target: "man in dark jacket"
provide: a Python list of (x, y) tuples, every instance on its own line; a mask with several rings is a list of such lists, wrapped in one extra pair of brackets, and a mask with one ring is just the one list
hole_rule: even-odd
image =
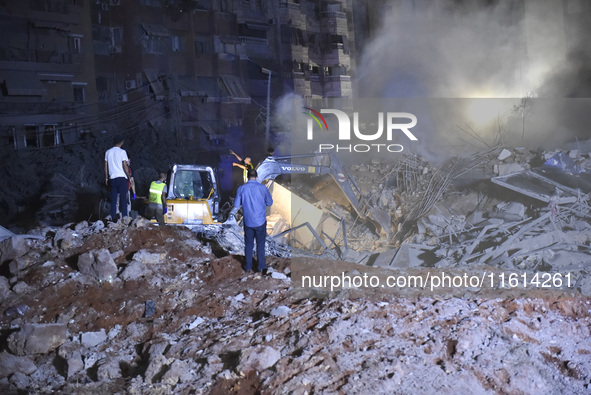
[(252, 258), (254, 246), (254, 241), (256, 238), (257, 252), (258, 271), (265, 273), (267, 268), (265, 258), (266, 226), (266, 207), (273, 205), (273, 200), (268, 189), (257, 181), (258, 175), (255, 169), (248, 170), (248, 181), (238, 188), (237, 195), (234, 201), (234, 207), (231, 213), (233, 217), (242, 206), (245, 238), (245, 262), (244, 270), (248, 273), (252, 268)]

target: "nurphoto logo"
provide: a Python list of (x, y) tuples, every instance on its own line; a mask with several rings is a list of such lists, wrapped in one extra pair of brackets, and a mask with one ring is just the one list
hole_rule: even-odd
[[(322, 109), (318, 111), (308, 107), (304, 107), (304, 114), (311, 116), (307, 121), (307, 141), (314, 141), (315, 123), (322, 133), (329, 133), (328, 123), (322, 114), (330, 114), (335, 116), (338, 124), (337, 143), (322, 143), (318, 145), (318, 152), (341, 151), (365, 153), (370, 151), (381, 152), (402, 152), (404, 148), (401, 144), (392, 143), (394, 137), (402, 134), (412, 141), (418, 141), (417, 137), (409, 130), (417, 125), (417, 118), (414, 114), (406, 112), (378, 112), (377, 131), (368, 132), (364, 125), (360, 129), (359, 112), (353, 112), (353, 120), (352, 124), (349, 116), (345, 111), (334, 109)], [(342, 142), (351, 142), (353, 136), (358, 140), (372, 142), (356, 144), (342, 144)]]

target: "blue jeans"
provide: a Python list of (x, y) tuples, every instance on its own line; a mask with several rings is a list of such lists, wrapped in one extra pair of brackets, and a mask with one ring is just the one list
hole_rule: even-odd
[(123, 177), (119, 177), (110, 180), (111, 214), (111, 218), (114, 222), (116, 220), (117, 210), (117, 197), (119, 197), (119, 211), (121, 212), (121, 216), (124, 217), (128, 216), (127, 208), (128, 210), (127, 200), (128, 182), (127, 178)]
[(254, 246), (254, 241), (256, 238), (257, 250), (257, 254), (258, 270), (261, 271), (267, 268), (265, 258), (266, 227), (266, 221), (263, 225), (256, 227), (249, 227), (244, 224), (245, 240), (245, 259), (246, 261), (244, 270), (248, 272), (252, 269), (252, 258)]

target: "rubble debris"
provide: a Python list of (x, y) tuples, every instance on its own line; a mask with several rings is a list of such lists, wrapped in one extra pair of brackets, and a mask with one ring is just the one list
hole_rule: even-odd
[[(0, 320), (8, 347), (0, 356), (0, 389), (4, 392), (75, 392), (187, 393), (198, 388), (204, 393), (237, 393), (239, 388), (266, 393), (372, 393), (500, 392), (588, 393), (591, 376), (591, 348), (587, 346), (591, 319), (591, 278), (588, 267), (591, 242), (591, 217), (588, 196), (581, 192), (571, 203), (536, 200), (489, 183), (460, 188), (454, 175), (470, 170), (472, 164), (464, 162), (443, 169), (414, 156), (401, 164), (368, 163), (355, 169), (362, 188), (376, 195), (371, 204), (390, 213), (391, 237), (381, 237), (345, 209), (326, 202), (315, 203), (322, 212), (341, 222), (339, 233), (318, 234), (335, 257), (348, 259), (343, 262), (312, 254), (311, 274), (322, 274), (323, 264), (336, 264), (352, 277), (370, 269), (399, 271), (407, 267), (468, 268), (480, 263), (497, 268), (550, 272), (563, 269), (572, 272), (577, 286), (559, 297), (545, 292), (512, 298), (404, 298), (378, 293), (372, 298), (303, 297), (293, 291), (296, 284), (288, 269), (291, 255), (301, 253), (270, 237), (269, 262), (272, 276), (245, 275), (241, 269), (243, 236), (239, 226), (189, 230), (171, 226), (161, 227), (137, 221), (105, 227), (83, 221), (63, 228), (45, 227), (33, 231), (43, 238), (29, 240), (25, 253), (5, 261), (5, 276), (1, 276)], [(82, 274), (79, 260), (85, 253), (91, 266), (100, 250), (108, 267), (116, 266), (113, 282)], [(499, 154), (498, 148), (477, 159), (489, 180)], [(27, 336), (27, 332), (55, 324), (56, 335)], [(506, 162), (540, 154), (514, 149)], [(153, 301), (159, 312), (147, 317), (147, 301)], [(16, 306), (30, 306), (15, 315), (5, 313)], [(72, 236), (73, 243), (55, 242)], [(417, 226), (403, 226), (413, 220)], [(27, 262), (13, 262), (26, 256)]]
[(85, 347), (93, 347), (107, 340), (107, 336), (103, 328), (101, 331), (93, 332), (85, 332), (80, 335), (80, 343)]
[(245, 352), (241, 353), (239, 365), (237, 367), (238, 372), (244, 373), (254, 370), (260, 372), (269, 368), (276, 364), (281, 357), (281, 353), (272, 347), (268, 346), (260, 346), (256, 347), (248, 348)]
[(54, 350), (67, 340), (67, 328), (66, 324), (49, 323), (44, 324), (26, 324), (21, 327), (19, 331), (10, 334), (7, 341), (9, 350), (14, 354), (20, 356), (36, 354), (44, 354)]
[(575, 201), (577, 196), (580, 192), (576, 190), (560, 184), (539, 173), (528, 170), (524, 171), (519, 170), (498, 177), (494, 177), (490, 180), (494, 183), (515, 191), (527, 196), (546, 202), (553, 201), (559, 203), (571, 203)]
[(497, 158), (500, 161), (502, 161), (508, 158), (512, 155), (512, 152), (509, 150), (505, 148), (503, 148)]
[(24, 374), (28, 376), (34, 373), (37, 369), (36, 365), (29, 357), (25, 356), (18, 356), (11, 354), (7, 352), (0, 352), (0, 377), (7, 377), (13, 374), (18, 373)]
[(109, 251), (105, 248), (94, 251), (92, 251), (80, 255), (78, 259), (78, 267), (81, 273), (95, 278), (99, 281), (105, 281), (112, 282), (117, 275), (117, 267)]

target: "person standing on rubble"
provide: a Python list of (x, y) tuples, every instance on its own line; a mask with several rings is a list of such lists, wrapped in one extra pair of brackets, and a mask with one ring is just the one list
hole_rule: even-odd
[(110, 199), (111, 205), (110, 212), (111, 220), (116, 221), (117, 211), (117, 202), (119, 202), (119, 210), (121, 213), (121, 218), (128, 216), (127, 194), (128, 190), (128, 181), (131, 175), (128, 165), (129, 158), (125, 150), (121, 148), (124, 143), (124, 139), (121, 135), (114, 138), (114, 146), (105, 152), (105, 183), (110, 189)]
[(233, 162), (235, 163), (231, 164), (236, 167), (239, 167), (243, 169), (243, 177), (244, 183), (248, 183), (248, 171), (255, 168), (254, 167), (250, 157), (245, 157), (244, 160), (239, 156), (232, 150), (229, 150), (230, 153), (235, 156), (240, 163)]
[(160, 172), (158, 180), (152, 182), (149, 189), (149, 203), (145, 213), (148, 219), (155, 217), (160, 225), (164, 225), (164, 215), (166, 212), (166, 202), (167, 186), (165, 182), (167, 177), (166, 173)]
[(252, 258), (255, 238), (257, 246), (256, 250), (257, 254), (257, 269), (266, 276), (267, 270), (265, 254), (266, 232), (266, 207), (270, 206), (274, 203), (272, 197), (268, 189), (257, 181), (258, 174), (254, 168), (248, 171), (248, 181), (239, 187), (234, 202), (234, 207), (229, 215), (233, 217), (242, 206), (245, 244), (245, 262), (244, 271), (247, 273), (252, 270)]

